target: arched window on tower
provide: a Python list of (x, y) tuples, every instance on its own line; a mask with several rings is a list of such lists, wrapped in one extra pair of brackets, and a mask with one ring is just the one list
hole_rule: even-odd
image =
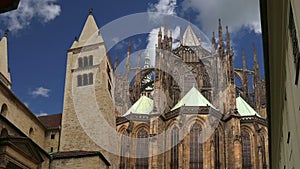
[(129, 140), (127, 131), (126, 130), (122, 133), (121, 140), (121, 144), (120, 148), (121, 146), (120, 153), (120, 164), (119, 168), (122, 169), (124, 169), (129, 168), (129, 164), (128, 157), (126, 157), (126, 154), (129, 153)]
[(82, 58), (78, 58), (78, 67), (81, 68), (83, 67), (83, 62)]
[(217, 130), (215, 132), (214, 138), (215, 136), (214, 140), (215, 154), (215, 167), (216, 169), (220, 169), (220, 151), (219, 147), (220, 149), (219, 144), (219, 134)]
[(88, 59), (89, 59), (89, 66), (93, 66), (93, 56), (91, 54)]
[(148, 144), (149, 140), (147, 139), (148, 137), (148, 131), (147, 133), (146, 129), (143, 128), (139, 130), (137, 134), (137, 138), (142, 138), (137, 141), (136, 154), (136, 168), (139, 169), (148, 169)]
[(93, 73), (89, 73), (88, 76), (88, 83), (89, 85), (93, 84)]
[(34, 133), (32, 126), (29, 130), (29, 137), (32, 137)]
[(82, 86), (83, 85), (82, 80), (82, 75), (77, 75), (77, 86)]
[(6, 116), (7, 116), (8, 112), (8, 108), (6, 104), (3, 104), (1, 107), (1, 115)]
[(190, 131), (190, 165), (189, 163), (190, 169), (203, 169), (203, 150), (202, 137), (201, 130), (202, 130), (200, 125), (196, 123), (192, 126), (192, 127)]
[(83, 83), (84, 87), (86, 85), (88, 85), (88, 75), (87, 74), (83, 74)]
[(84, 63), (84, 67), (88, 67), (89, 65), (88, 61), (88, 57), (84, 57), (83, 61)]
[(179, 131), (178, 127), (174, 126), (171, 133), (171, 160), (170, 167), (173, 169), (177, 169), (179, 168), (178, 159), (178, 155), (179, 151), (178, 151), (179, 135)]
[(6, 128), (4, 128), (1, 130), (0, 137), (7, 137), (8, 136), (8, 132)]
[(242, 138), (242, 168), (245, 169), (250, 169), (252, 168), (251, 159), (251, 143), (250, 134), (247, 132), (243, 130), (242, 130), (241, 134)]

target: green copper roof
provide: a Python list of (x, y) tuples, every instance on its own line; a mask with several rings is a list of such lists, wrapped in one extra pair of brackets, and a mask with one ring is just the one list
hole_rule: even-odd
[(215, 109), (216, 109), (199, 91), (194, 87), (192, 87), (188, 93), (187, 91), (187, 93), (171, 110), (171, 111), (181, 107), (184, 106), (209, 106)]
[(149, 114), (153, 109), (153, 100), (145, 96), (141, 96), (140, 99), (133, 104), (130, 108), (123, 116), (126, 116), (132, 113), (135, 114)]
[(260, 115), (246, 102), (243, 98), (239, 96), (239, 97), (236, 98), (236, 104), (238, 111), (239, 112), (241, 116), (253, 116), (255, 115), (260, 117)]

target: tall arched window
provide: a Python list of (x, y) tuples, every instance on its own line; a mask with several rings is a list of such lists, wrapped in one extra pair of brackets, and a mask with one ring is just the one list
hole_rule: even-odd
[(82, 75), (78, 75), (77, 78), (77, 86), (82, 86), (83, 85), (82, 80)]
[(248, 132), (244, 131), (241, 132), (242, 140), (242, 168), (245, 169), (250, 169), (252, 168), (251, 159), (251, 145), (250, 134)]
[(6, 116), (8, 112), (8, 108), (6, 104), (3, 104), (1, 107), (1, 114), (4, 116)]
[(83, 86), (88, 85), (88, 76), (89, 75), (85, 74), (83, 76), (83, 85), (85, 85)]
[(88, 59), (89, 59), (89, 66), (93, 66), (93, 56), (91, 54)]
[(266, 157), (265, 142), (265, 138), (263, 134), (261, 134), (261, 145), (262, 159), (263, 169), (266, 169), (267, 168)]
[(171, 133), (171, 147), (172, 145), (171, 152), (171, 161), (170, 165), (172, 169), (177, 169), (179, 168), (178, 159), (178, 155), (179, 151), (178, 150), (179, 134), (179, 129), (175, 126), (174, 126)]
[(93, 73), (89, 73), (88, 76), (88, 83), (89, 85), (93, 84)]
[(215, 154), (215, 167), (216, 169), (220, 169), (220, 151), (219, 147), (220, 149), (219, 144), (219, 134), (217, 130), (215, 132), (214, 138), (215, 136), (214, 140)]
[(88, 67), (89, 65), (88, 61), (88, 57), (84, 57), (83, 61), (84, 63), (84, 67)]
[(148, 169), (148, 144), (149, 140), (147, 139), (148, 137), (148, 132), (143, 128), (139, 130), (137, 134), (137, 138), (144, 138), (137, 141), (136, 154), (136, 169)]
[(83, 67), (83, 62), (82, 58), (78, 58), (78, 67), (81, 68)]
[(122, 133), (121, 140), (121, 144), (120, 148), (121, 146), (120, 153), (120, 164), (119, 168), (122, 169), (124, 169), (129, 168), (128, 157), (126, 157), (126, 153), (128, 153), (129, 149), (129, 145), (128, 134), (126, 130)]
[(192, 126), (190, 133), (190, 165), (189, 163), (190, 169), (203, 169), (203, 150), (202, 137), (201, 130), (202, 130), (200, 125), (196, 123)]

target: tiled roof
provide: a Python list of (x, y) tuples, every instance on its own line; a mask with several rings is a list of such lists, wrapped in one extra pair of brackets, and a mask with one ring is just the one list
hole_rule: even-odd
[(41, 116), (38, 117), (47, 128), (52, 128), (59, 127), (61, 124), (62, 114), (55, 114), (51, 115)]

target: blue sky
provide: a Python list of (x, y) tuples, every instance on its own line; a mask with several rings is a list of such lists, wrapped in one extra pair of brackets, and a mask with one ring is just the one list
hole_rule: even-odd
[[(261, 76), (263, 76), (263, 57), (260, 25), (258, 0), (209, 0), (156, 0), (152, 1), (132, 0), (111, 0), (107, 1), (83, 0), (70, 1), (54, 0), (21, 0), (20, 6), (17, 10), (4, 14), (0, 14), (0, 29), (3, 36), (3, 30), (9, 28), (11, 31), (8, 39), (9, 61), (9, 67), (11, 72), (13, 92), (37, 115), (44, 114), (53, 114), (62, 113), (65, 71), (67, 51), (74, 40), (75, 36), (79, 36), (89, 12), (89, 8), (93, 8), (93, 14), (99, 27), (103, 26), (110, 22), (123, 16), (140, 12), (162, 12), (178, 16), (183, 18), (189, 20), (203, 31), (210, 39), (213, 31), (217, 32), (218, 18), (222, 18), (223, 30), (225, 32), (225, 25), (228, 25), (235, 54), (235, 67), (241, 67), (241, 49), (244, 47), (248, 63), (247, 67), (251, 70), (253, 65), (252, 56), (252, 43), (256, 45), (261, 71)], [(142, 35), (131, 39), (135, 45), (136, 50), (143, 48), (150, 44), (151, 39), (151, 35)], [(113, 61), (117, 49), (121, 58), (124, 58), (127, 42), (121, 42), (109, 52)]]

